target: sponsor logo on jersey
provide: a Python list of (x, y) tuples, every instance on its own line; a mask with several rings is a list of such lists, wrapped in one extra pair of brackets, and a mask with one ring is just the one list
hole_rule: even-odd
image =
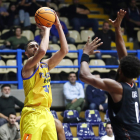
[(31, 140), (32, 136), (32, 134), (26, 134), (25, 132), (23, 140)]
[(137, 98), (138, 96), (137, 91), (132, 91), (132, 98)]

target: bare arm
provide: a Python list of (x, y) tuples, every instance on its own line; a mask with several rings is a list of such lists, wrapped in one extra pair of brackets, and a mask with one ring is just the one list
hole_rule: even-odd
[(122, 10), (121, 10), (117, 13), (117, 17), (113, 22), (110, 18), (109, 20), (112, 24), (115, 29), (116, 47), (118, 53), (119, 59), (119, 61), (122, 57), (127, 56), (127, 52), (125, 44), (122, 36), (121, 29), (121, 24), (122, 20), (124, 17), (126, 13), (126, 11)]
[[(93, 75), (90, 72), (89, 66), (87, 62), (86, 61), (82, 61), (84, 62), (81, 62), (80, 75), (79, 75), (81, 80), (86, 83), (91, 85), (99, 89), (105, 90), (106, 91), (110, 93), (111, 95), (115, 93), (119, 93), (122, 94), (123, 90), (121, 84), (111, 79), (105, 79), (97, 78)], [(95, 49), (102, 44), (102, 42), (98, 44), (98, 43), (100, 40), (99, 38), (98, 41), (96, 37), (90, 44), (88, 39), (88, 41), (85, 46), (83, 52), (84, 53), (88, 55), (95, 53), (94, 50)]]
[[(48, 48), (49, 40), (50, 28), (46, 28), (48, 27), (38, 25), (38, 27), (44, 30), (45, 32), (41, 42), (40, 46), (36, 52), (35, 55), (28, 59), (26, 63), (23, 68), (22, 72), (26, 71), (36, 66), (39, 61), (40, 63), (40, 61), (44, 56), (45, 55)], [(34, 51), (36, 50), (31, 50)]]
[(47, 63), (49, 67), (49, 71), (50, 70), (59, 64), (60, 62), (65, 56), (68, 52), (68, 45), (63, 31), (62, 27), (58, 18), (56, 14), (56, 21), (55, 25), (58, 31), (60, 40), (61, 47), (59, 51), (54, 54), (51, 58), (44, 61), (43, 62)]
[(76, 11), (77, 13), (85, 15), (90, 14), (90, 11), (88, 9), (76, 8)]
[(8, 122), (8, 117), (1, 113), (0, 114), (0, 118), (3, 118), (7, 120)]

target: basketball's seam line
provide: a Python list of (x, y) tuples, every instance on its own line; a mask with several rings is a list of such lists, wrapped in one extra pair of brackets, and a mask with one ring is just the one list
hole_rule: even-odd
[(34, 16), (37, 18), (41, 25), (43, 25), (40, 20), (39, 20), (37, 16)]
[(41, 14), (48, 13), (49, 14), (53, 14), (55, 17), (55, 14), (47, 12), (41, 12), (43, 13), (38, 13)]
[(44, 19), (45, 20), (49, 21), (53, 23), (55, 23), (42, 17), (36, 13), (37, 15), (38, 16)]

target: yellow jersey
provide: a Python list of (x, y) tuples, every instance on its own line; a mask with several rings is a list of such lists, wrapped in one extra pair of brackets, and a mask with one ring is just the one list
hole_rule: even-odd
[(49, 72), (48, 67), (48, 65), (42, 62), (40, 64), (34, 72), (29, 78), (23, 78), (23, 82), (24, 92), (25, 96), (24, 107), (43, 107), (50, 108), (52, 103), (52, 95), (50, 81), (51, 81)]

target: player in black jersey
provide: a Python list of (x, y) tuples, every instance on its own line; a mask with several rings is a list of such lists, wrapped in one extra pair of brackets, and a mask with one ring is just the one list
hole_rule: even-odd
[(140, 134), (139, 113), (139, 104), (138, 91), (136, 86), (133, 80), (133, 78), (137, 78), (140, 74), (140, 61), (137, 57), (131, 56), (127, 56), (127, 53), (125, 45), (122, 36), (121, 31), (121, 27), (120, 27), (122, 20), (126, 13), (124, 10), (120, 10), (117, 14), (117, 18), (113, 22), (110, 18), (110, 21), (114, 27), (115, 28), (116, 42), (116, 46), (118, 54), (120, 61), (120, 63), (117, 74), (118, 75), (116, 81), (111, 79), (107, 79), (95, 78), (95, 76), (90, 73), (89, 64), (88, 66), (89, 59), (89, 55), (92, 54), (98, 53), (98, 51), (94, 51), (97, 47), (101, 45), (100, 39), (96, 38), (90, 43), (89, 42), (89, 38), (83, 50), (83, 54), (81, 59), (80, 78), (82, 81), (95, 87), (106, 91), (110, 94), (109, 95), (108, 100), (109, 98), (108, 105), (109, 115), (113, 129), (115, 137), (115, 140), (140, 140)]

